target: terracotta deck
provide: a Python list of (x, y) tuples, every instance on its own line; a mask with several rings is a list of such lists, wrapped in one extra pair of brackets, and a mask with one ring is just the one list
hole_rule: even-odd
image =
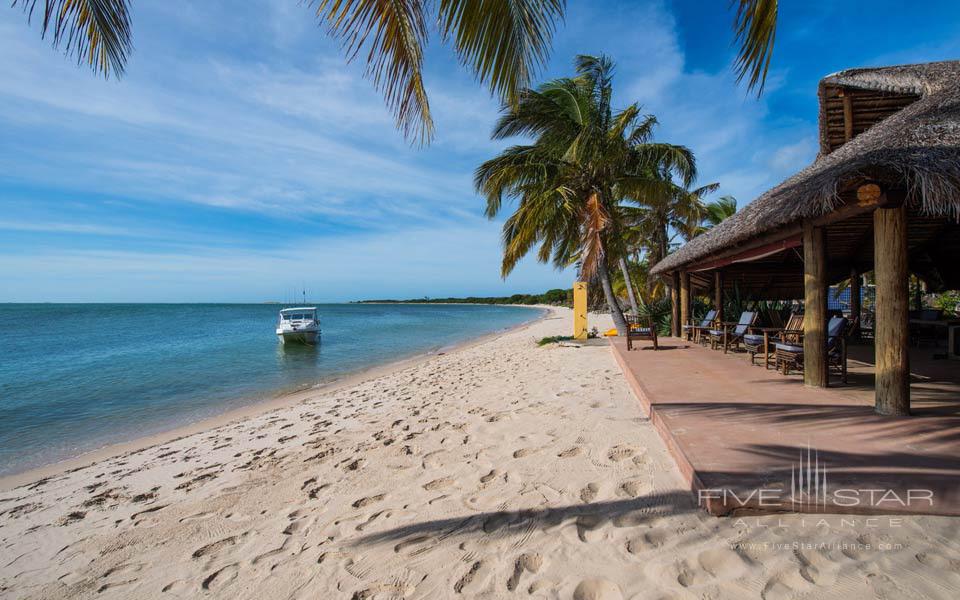
[[(873, 413), (873, 369), (870, 363), (851, 360), (849, 383), (827, 389), (805, 388), (799, 376), (787, 376), (751, 364), (746, 354), (714, 351), (674, 338), (664, 338), (658, 352), (642, 341), (629, 353), (623, 339), (611, 339), (613, 351), (634, 390), (702, 505), (713, 514), (798, 511), (805, 512), (871, 514), (937, 514), (960, 515), (960, 361), (932, 360), (932, 348), (911, 351), (913, 417), (885, 418)], [(852, 347), (850, 356), (872, 361), (871, 346)]]

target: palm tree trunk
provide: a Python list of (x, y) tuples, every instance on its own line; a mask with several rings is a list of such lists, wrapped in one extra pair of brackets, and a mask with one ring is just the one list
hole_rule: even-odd
[(628, 328), (626, 321), (614, 294), (606, 264), (601, 259), (601, 263), (597, 268), (597, 273), (600, 279), (601, 285), (616, 328), (619, 335), (623, 336), (627, 334)]
[(619, 265), (623, 275), (629, 301), (634, 315), (639, 317), (639, 310), (635, 294), (629, 272), (627, 263), (625, 258), (621, 257), (619, 261)]

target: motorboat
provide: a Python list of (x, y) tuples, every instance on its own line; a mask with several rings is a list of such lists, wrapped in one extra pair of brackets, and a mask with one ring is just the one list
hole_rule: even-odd
[(316, 307), (293, 307), (280, 310), (276, 330), (277, 337), (282, 344), (288, 344), (295, 343), (313, 345), (318, 343), (321, 334), (319, 320)]

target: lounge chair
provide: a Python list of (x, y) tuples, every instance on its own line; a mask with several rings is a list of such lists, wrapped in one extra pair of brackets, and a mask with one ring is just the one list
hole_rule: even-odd
[[(846, 339), (856, 326), (856, 322), (841, 316), (830, 317), (827, 327), (827, 343), (828, 375), (831, 370), (839, 374), (843, 383), (847, 383), (847, 346)], [(776, 344), (776, 367), (785, 375), (789, 375), (792, 370), (803, 372), (804, 354), (802, 334), (795, 342), (782, 342)]]
[(684, 324), (682, 327), (682, 333), (684, 338), (690, 341), (698, 342), (702, 332), (712, 327), (716, 319), (717, 313), (717, 309), (710, 309), (706, 314), (704, 318), (700, 321), (699, 325), (693, 324)]
[(630, 315), (627, 319), (628, 328), (627, 339), (627, 351), (632, 350), (633, 340), (651, 340), (653, 344), (653, 349), (658, 351), (658, 343), (656, 327), (651, 317), (640, 317)]
[(759, 314), (753, 311), (744, 311), (737, 323), (723, 323), (721, 329), (713, 329), (709, 330), (709, 340), (712, 349), (716, 349), (721, 344), (725, 354), (732, 344), (736, 350), (739, 346), (740, 342), (754, 324)]
[(769, 352), (774, 349), (776, 343), (795, 343), (803, 333), (803, 313), (792, 313), (784, 327), (756, 328), (751, 328), (752, 333), (744, 334), (743, 339), (743, 345), (750, 356), (751, 364), (755, 364), (755, 356), (760, 353), (764, 353), (764, 365), (768, 370), (771, 363), (771, 357), (775, 357), (775, 352)]

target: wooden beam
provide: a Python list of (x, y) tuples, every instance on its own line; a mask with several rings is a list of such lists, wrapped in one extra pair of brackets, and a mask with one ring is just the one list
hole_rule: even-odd
[(850, 303), (851, 319), (857, 319), (857, 326), (853, 334), (855, 339), (859, 339), (860, 335), (860, 320), (862, 316), (862, 302), (861, 304), (862, 289), (861, 285), (862, 281), (860, 272), (854, 267), (850, 272), (849, 287), (851, 300)]
[(874, 269), (876, 285), (875, 332), (875, 360), (876, 364), (875, 389), (875, 411), (881, 415), (896, 416), (910, 415), (909, 360), (908, 350), (909, 340), (909, 276), (907, 260), (907, 223), (906, 206), (878, 209), (874, 214)]
[(680, 318), (681, 324), (686, 325), (691, 324), (691, 295), (690, 274), (687, 270), (680, 273)]
[(671, 287), (671, 333), (673, 337), (680, 338), (682, 329), (681, 325), (680, 290), (680, 273), (675, 270), (672, 274), (673, 283)]
[(803, 235), (804, 247), (804, 335), (803, 339), (804, 353), (804, 382), (806, 386), (821, 387), (828, 387), (826, 324), (827, 294), (825, 232), (824, 228), (815, 226), (809, 221), (804, 223)]
[(737, 254), (732, 255), (725, 258), (721, 258), (705, 263), (701, 263), (697, 265), (696, 270), (711, 270), (737, 263), (749, 262), (763, 258), (802, 245), (802, 240), (800, 234), (786, 239), (781, 240), (768, 244), (754, 247), (744, 250)]
[(841, 93), (843, 109), (844, 133), (845, 142), (850, 141), (853, 137), (853, 111), (852, 96)]

